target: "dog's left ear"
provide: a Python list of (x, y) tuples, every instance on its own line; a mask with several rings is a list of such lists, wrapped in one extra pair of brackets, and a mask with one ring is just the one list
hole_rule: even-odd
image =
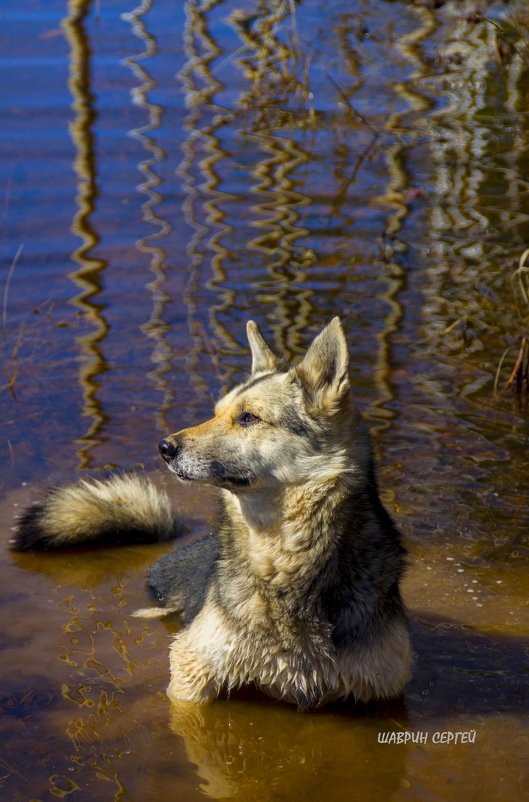
[(349, 358), (347, 344), (339, 317), (335, 317), (314, 340), (301, 363), (294, 369), (308, 394), (312, 404), (317, 408), (324, 409), (331, 411), (336, 410), (340, 402), (346, 395), (350, 387), (348, 373)]
[(247, 324), (247, 335), (252, 355), (252, 374), (260, 372), (272, 372), (276, 369), (278, 362), (277, 358), (266, 343), (256, 323), (251, 319)]

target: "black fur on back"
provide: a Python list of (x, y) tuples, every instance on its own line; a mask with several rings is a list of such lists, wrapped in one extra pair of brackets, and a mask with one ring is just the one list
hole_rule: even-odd
[(147, 584), (148, 588), (160, 606), (167, 607), (179, 606), (185, 623), (189, 623), (199, 612), (204, 602), (209, 585), (210, 576), (219, 554), (218, 540), (214, 533), (210, 533), (201, 539), (185, 546), (178, 546), (172, 551), (155, 561), (149, 570)]

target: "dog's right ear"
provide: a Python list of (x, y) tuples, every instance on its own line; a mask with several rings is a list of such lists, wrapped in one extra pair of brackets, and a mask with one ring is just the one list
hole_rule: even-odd
[(271, 372), (276, 369), (278, 362), (276, 357), (266, 343), (256, 323), (251, 319), (247, 324), (247, 335), (252, 355), (252, 374), (262, 372)]
[(301, 363), (294, 368), (295, 373), (299, 378), (312, 406), (317, 409), (326, 410), (330, 413), (337, 411), (343, 399), (347, 396), (349, 389), (348, 364), (349, 360), (347, 344), (339, 317), (335, 317), (313, 341)]

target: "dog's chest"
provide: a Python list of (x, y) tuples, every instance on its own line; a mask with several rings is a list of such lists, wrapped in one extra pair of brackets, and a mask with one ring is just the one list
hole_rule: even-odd
[(295, 576), (303, 567), (306, 556), (296, 546), (295, 539), (290, 532), (283, 527), (278, 527), (264, 532), (256, 532), (249, 528), (247, 540), (247, 555), (250, 566), (255, 575), (266, 582), (278, 587), (295, 580)]

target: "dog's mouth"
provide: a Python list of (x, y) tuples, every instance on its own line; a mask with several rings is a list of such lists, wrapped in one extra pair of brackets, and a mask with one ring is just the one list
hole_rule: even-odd
[(241, 487), (247, 487), (252, 483), (248, 477), (244, 477), (226, 476), (220, 480), (222, 484), (227, 484), (232, 486)]
[(178, 479), (184, 482), (191, 482), (196, 480), (191, 476), (181, 469), (170, 465), (170, 469), (174, 472)]
[(246, 476), (223, 475), (221, 472), (214, 472), (209, 476), (204, 476), (192, 475), (185, 471), (182, 467), (172, 464), (168, 464), (169, 469), (177, 476), (180, 481), (188, 483), (196, 482), (215, 485), (226, 488), (235, 487), (241, 488), (250, 486), (251, 482), (250, 477)]
[(246, 487), (250, 485), (251, 480), (249, 475), (235, 475), (229, 472), (229, 468), (222, 462), (215, 460), (211, 464), (210, 468), (212, 476), (212, 482), (222, 487), (229, 489), (239, 487)]

